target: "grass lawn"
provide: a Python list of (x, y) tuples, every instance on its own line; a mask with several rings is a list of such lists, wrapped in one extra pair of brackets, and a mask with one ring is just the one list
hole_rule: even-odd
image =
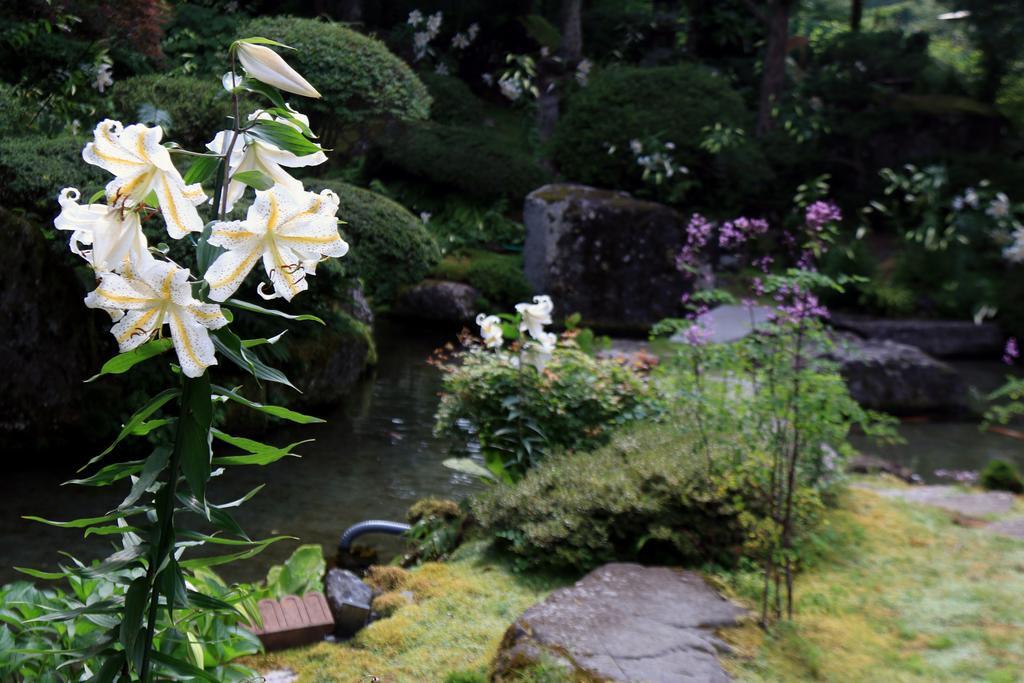
[[(1024, 542), (957, 525), (947, 513), (880, 497), (864, 489), (852, 489), (807, 549), (811, 562), (796, 583), (797, 616), (792, 624), (778, 624), (768, 636), (752, 623), (723, 634), (736, 651), (724, 663), (737, 681), (825, 681), (867, 683), (963, 681), (1024, 682)], [(477, 543), (464, 547), (450, 563), (428, 563), (413, 571), (406, 588), (416, 594), (416, 603), (366, 628), (351, 644), (327, 644), (261, 657), (255, 663), (259, 669), (289, 668), (300, 674), (299, 683), (358, 682), (377, 675), (382, 682), (476, 683), (486, 681), (486, 669), (506, 628), (521, 612), (568, 579), (515, 574)], [(710, 579), (738, 602), (756, 605), (761, 578), (755, 573), (713, 573)], [(549, 672), (536, 678), (527, 675), (523, 680), (556, 683), (561, 678)]]
[[(832, 513), (817, 545), (821, 549), (813, 565), (799, 577), (796, 587), (797, 618), (767, 637), (754, 624), (725, 634), (737, 652), (726, 664), (738, 681), (846, 681), (888, 683), (902, 681), (1024, 681), (1024, 542), (957, 525), (947, 513), (882, 498), (868, 491), (853, 489), (841, 509)], [(753, 604), (759, 582), (753, 574), (720, 577), (734, 598)]]

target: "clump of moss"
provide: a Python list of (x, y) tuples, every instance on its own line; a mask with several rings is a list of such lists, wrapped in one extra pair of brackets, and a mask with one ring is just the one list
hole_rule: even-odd
[(1006, 460), (998, 459), (990, 460), (981, 473), (979, 479), (982, 486), (989, 490), (996, 490), (1007, 491), (1019, 494), (1024, 493), (1024, 480), (1015, 466)]
[(394, 591), (390, 591), (381, 594), (375, 597), (372, 602), (372, 610), (378, 614), (382, 618), (388, 618), (395, 614), (397, 611), (411, 603), (408, 593)]
[(532, 291), (524, 276), (522, 255), (498, 253), (480, 249), (464, 249), (448, 255), (434, 268), (434, 274), (442, 278), (467, 283), (478, 289), (488, 305), (494, 307), (510, 306), (528, 298)]
[(410, 507), (407, 513), (407, 518), (410, 524), (415, 524), (426, 519), (454, 520), (462, 516), (462, 512), (457, 502), (448, 499), (430, 498), (425, 498), (417, 501)]
[(383, 592), (395, 591), (404, 588), (409, 579), (409, 572), (401, 567), (376, 565), (369, 568), (364, 579), (367, 584), (376, 589)]

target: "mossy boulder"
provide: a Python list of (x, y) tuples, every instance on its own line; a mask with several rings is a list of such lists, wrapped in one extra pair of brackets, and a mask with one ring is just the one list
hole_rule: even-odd
[(634, 198), (628, 194), (579, 185), (554, 184), (541, 187), (528, 195), (523, 212), (527, 233), (524, 252), (525, 275), (534, 292), (549, 294), (557, 304), (560, 315), (581, 314), (586, 324), (609, 330), (646, 331), (653, 323), (668, 317), (678, 317), (682, 312), (680, 298), (687, 284), (675, 266), (675, 257), (685, 240), (685, 219), (670, 207)]

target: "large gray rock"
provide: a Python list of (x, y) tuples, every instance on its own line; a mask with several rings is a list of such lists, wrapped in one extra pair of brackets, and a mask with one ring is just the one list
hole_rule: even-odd
[(541, 187), (527, 196), (524, 207), (525, 234), (524, 265), (526, 278), (535, 292), (549, 294), (555, 301), (557, 314), (563, 316), (579, 311), (586, 324), (612, 330), (644, 330), (662, 318), (679, 316), (682, 312), (680, 298), (687, 284), (676, 267), (675, 258), (684, 243), (686, 221), (679, 213), (663, 205), (636, 199), (627, 194), (573, 184), (552, 184)]
[[(771, 320), (776, 310), (768, 307), (757, 305), (750, 307), (739, 305), (728, 304), (718, 306), (698, 316), (697, 321), (709, 331), (708, 341), (712, 343), (728, 343), (741, 340), (750, 335), (756, 327), (764, 324)], [(671, 338), (672, 342), (681, 343), (685, 341), (684, 333), (678, 333)]]
[(333, 568), (327, 574), (325, 581), (325, 592), (335, 623), (337, 637), (347, 638), (352, 636), (368, 622), (370, 616), (373, 590), (353, 573), (345, 569)]
[(592, 680), (655, 683), (715, 683), (729, 680), (715, 654), (728, 648), (713, 634), (714, 629), (735, 625), (745, 611), (718, 595), (697, 573), (664, 567), (646, 567), (636, 564), (614, 563), (598, 568), (571, 587), (560, 589), (526, 611), (507, 631), (495, 661), (493, 681), (515, 681), (517, 671), (542, 659), (555, 661), (582, 680)]
[(928, 355), (916, 347), (889, 341), (862, 340), (848, 335), (839, 336), (835, 348), (827, 355), (839, 364), (839, 369), (848, 386), (851, 396), (864, 407), (895, 414), (956, 414), (964, 412), (968, 406), (967, 388), (959, 374), (953, 367)]
[(892, 341), (917, 347), (929, 355), (940, 358), (997, 358), (1002, 352), (1004, 337), (998, 325), (991, 323), (974, 324), (971, 320), (886, 319), (863, 316), (838, 314), (832, 316), (831, 321), (834, 327), (853, 332), (864, 339), (883, 341)]
[(470, 322), (476, 317), (480, 292), (470, 285), (457, 282), (438, 280), (426, 280), (406, 290), (399, 296), (394, 309), (395, 313), (402, 316), (429, 320), (451, 322)]
[(1015, 497), (1013, 493), (994, 491), (964, 491), (959, 487), (947, 485), (930, 485), (903, 489), (878, 489), (874, 491), (880, 495), (905, 501), (939, 508), (968, 517), (982, 517), (1005, 514), (1013, 509), (1015, 502)]

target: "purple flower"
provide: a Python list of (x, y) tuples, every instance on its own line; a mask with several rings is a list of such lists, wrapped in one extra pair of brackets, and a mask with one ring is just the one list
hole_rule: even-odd
[(760, 270), (764, 273), (768, 273), (774, 261), (773, 257), (769, 255), (765, 255), (752, 261), (752, 265)]
[(805, 222), (808, 227), (815, 231), (820, 231), (826, 224), (838, 222), (842, 220), (842, 212), (834, 202), (818, 200), (807, 207), (805, 215)]
[(826, 307), (822, 305), (816, 295), (811, 292), (802, 290), (795, 285), (791, 287), (782, 285), (773, 296), (777, 304), (775, 316), (780, 322), (797, 323), (807, 319), (828, 317), (829, 313)]
[(686, 243), (677, 257), (676, 261), (678, 269), (687, 271), (696, 269), (699, 265), (699, 257), (702, 250), (707, 244), (714, 227), (713, 223), (700, 214), (693, 214), (686, 228)]
[(1020, 355), (1018, 343), (1015, 337), (1010, 337), (1006, 343), (1002, 360), (1006, 365), (1013, 365), (1015, 361)]
[(731, 248), (742, 244), (755, 236), (766, 233), (769, 227), (766, 220), (754, 218), (740, 217), (722, 224), (719, 233), (719, 246), (723, 248)]

